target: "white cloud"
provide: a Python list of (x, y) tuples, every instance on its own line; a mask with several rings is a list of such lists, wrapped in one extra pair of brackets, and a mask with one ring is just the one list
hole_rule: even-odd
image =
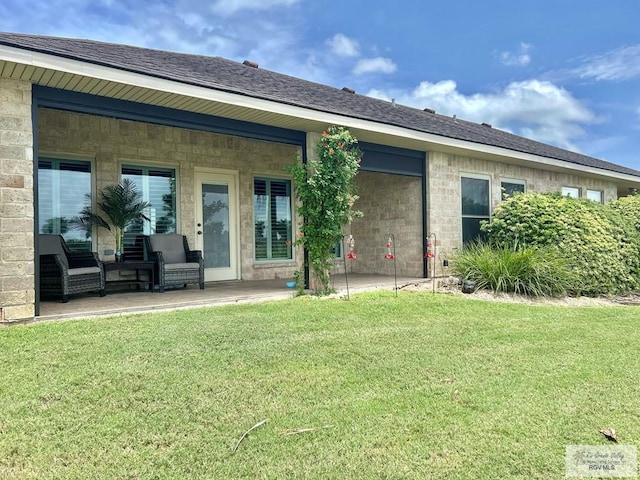
[(531, 50), (532, 46), (527, 43), (521, 42), (518, 52), (502, 51), (498, 56), (499, 60), (505, 65), (510, 66), (524, 66), (528, 65), (531, 61), (531, 57), (528, 52)]
[(574, 142), (585, 134), (584, 127), (601, 121), (597, 116), (566, 90), (546, 81), (532, 80), (511, 83), (499, 91), (466, 95), (458, 91), (456, 82), (452, 80), (446, 80), (435, 83), (423, 81), (412, 91), (398, 91), (370, 90), (368, 95), (389, 100), (393, 97), (400, 103), (421, 108), (433, 108), (440, 114), (455, 115), (459, 118), (476, 122), (487, 122), (498, 128), (516, 133), (523, 136), (571, 150), (578, 150)]
[(359, 46), (358, 42), (342, 34), (338, 33), (326, 41), (332, 53), (338, 56), (345, 57), (354, 57), (358, 56), (359, 52)]
[(570, 75), (585, 79), (594, 79), (598, 81), (622, 81), (640, 77), (640, 45), (635, 45), (631, 46), (626, 46), (607, 52), (603, 54), (585, 58), (580, 66), (570, 71)]
[(217, 14), (228, 16), (243, 10), (269, 10), (278, 7), (288, 7), (298, 3), (298, 0), (218, 0), (211, 6), (211, 11)]
[(353, 74), (359, 75), (369, 73), (383, 73), (387, 74), (395, 72), (397, 68), (396, 64), (390, 59), (382, 57), (374, 57), (376, 58), (360, 59), (353, 68)]

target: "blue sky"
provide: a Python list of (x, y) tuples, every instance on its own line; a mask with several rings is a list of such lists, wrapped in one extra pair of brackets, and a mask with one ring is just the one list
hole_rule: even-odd
[(5, 0), (0, 5), (0, 30), (91, 39), (258, 62), (260, 67), (338, 87), (350, 86), (359, 93), (378, 97), (474, 121), (491, 123), (494, 127), (640, 170), (640, 0), (541, 0), (522, 2), (515, 0), (458, 1), (290, 0)]

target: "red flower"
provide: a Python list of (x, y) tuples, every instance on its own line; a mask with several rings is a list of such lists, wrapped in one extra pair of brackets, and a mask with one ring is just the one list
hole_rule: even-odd
[(384, 258), (387, 259), (395, 259), (395, 256), (393, 254), (389, 253), (387, 254), (386, 254)]
[(347, 259), (356, 259), (357, 257), (356, 253), (354, 252), (349, 252), (346, 256)]

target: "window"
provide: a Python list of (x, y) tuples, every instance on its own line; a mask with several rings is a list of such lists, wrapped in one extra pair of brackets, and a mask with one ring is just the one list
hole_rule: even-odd
[(523, 181), (511, 180), (505, 180), (501, 182), (502, 198), (503, 199), (510, 197), (517, 193), (525, 193), (525, 184)]
[(254, 178), (254, 218), (255, 240), (255, 260), (283, 260), (292, 259), (292, 213), (291, 182), (287, 180), (260, 178)]
[(141, 193), (141, 200), (147, 202), (151, 205), (144, 213), (151, 221), (141, 221), (129, 227), (125, 233), (125, 249), (130, 252), (135, 250), (135, 239), (138, 234), (172, 233), (176, 231), (177, 220), (176, 213), (176, 180), (175, 169), (165, 168), (123, 165), (121, 170), (122, 178), (127, 178), (134, 182), (137, 188)]
[(461, 182), (462, 212), (462, 233), (463, 245), (478, 239), (483, 240), (487, 237), (480, 229), (481, 222), (490, 220), (490, 200), (489, 179), (462, 177)]
[(38, 232), (45, 234), (61, 234), (72, 251), (92, 251), (91, 232), (74, 229), (70, 221), (79, 215), (84, 206), (90, 204), (91, 186), (91, 162), (43, 158), (38, 160)]
[(571, 187), (563, 186), (562, 189), (562, 196), (568, 196), (572, 198), (579, 198), (581, 197), (581, 193), (580, 188), (576, 187)]
[(591, 200), (595, 201), (599, 203), (604, 203), (603, 198), (603, 192), (599, 190), (592, 190), (588, 189), (586, 193), (587, 193), (587, 198)]
[(141, 193), (141, 200), (148, 202), (151, 206), (145, 214), (151, 221), (133, 227), (129, 231), (135, 230), (139, 233), (149, 234), (162, 233), (172, 233), (176, 231), (176, 186), (175, 169), (148, 167), (137, 167), (124, 165), (122, 169), (122, 179), (127, 178), (134, 182), (137, 188)]

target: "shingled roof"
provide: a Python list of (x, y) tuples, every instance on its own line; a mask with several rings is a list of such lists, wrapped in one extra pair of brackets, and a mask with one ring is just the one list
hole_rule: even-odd
[(412, 130), (479, 144), (493, 146), (628, 175), (640, 176), (640, 171), (535, 141), (484, 125), (433, 113), (353, 93), (260, 68), (256, 68), (223, 58), (164, 51), (88, 40), (0, 32), (0, 44), (113, 68), (211, 89), (219, 90), (324, 112), (401, 127)]

